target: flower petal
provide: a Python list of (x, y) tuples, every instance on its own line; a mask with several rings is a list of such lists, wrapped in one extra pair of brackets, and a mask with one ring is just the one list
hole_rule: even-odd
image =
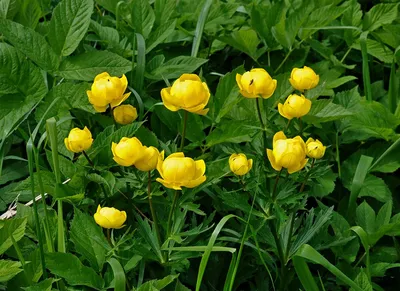
[(278, 165), (276, 162), (275, 158), (273, 154), (273, 151), (269, 149), (267, 149), (267, 155), (272, 167), (277, 171), (280, 171), (282, 168), (282, 166)]
[(199, 160), (195, 161), (195, 171), (194, 178), (196, 179), (203, 175), (205, 175), (204, 174), (206, 170), (206, 165), (204, 161), (205, 160)]
[(180, 186), (173, 183), (171, 183), (167, 181), (160, 178), (157, 178), (156, 181), (160, 183), (166, 187), (167, 188), (177, 190), (182, 190), (182, 188)]
[(183, 186), (187, 188), (193, 188), (198, 186), (204, 182), (206, 181), (206, 176), (204, 175), (205, 176), (200, 176), (200, 177), (194, 180), (189, 181), (185, 182)]
[(107, 78), (111, 76), (106, 72), (104, 72), (99, 74), (95, 77), (94, 82), (95, 82), (101, 79)]
[(123, 102), (130, 96), (131, 92), (127, 92), (129, 93), (124, 94), (121, 99), (119, 99), (115, 100), (110, 103), (112, 109), (113, 108), (118, 106)]
[(278, 110), (281, 116), (282, 116), (287, 119), (291, 120), (293, 118), (285, 114), (284, 109), (284, 105), (280, 103), (278, 105)]

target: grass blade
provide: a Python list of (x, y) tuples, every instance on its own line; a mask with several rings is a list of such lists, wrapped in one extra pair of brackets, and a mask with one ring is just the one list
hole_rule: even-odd
[(351, 227), (351, 230), (357, 234), (365, 250), (366, 258), (366, 271), (369, 282), (371, 283), (370, 266), (370, 254), (369, 249), (370, 251), (370, 246), (368, 238), (368, 234), (364, 231), (364, 229), (359, 226), (353, 226), (355, 227)]
[(126, 278), (123, 267), (121, 265), (119, 261), (114, 258), (110, 258), (107, 262), (109, 263), (113, 271), (114, 277), (114, 290), (117, 291), (125, 291), (126, 282)]
[[(356, 291), (362, 291), (362, 289), (352, 280), (348, 277), (336, 267), (332, 264), (324, 257), (317, 251), (314, 248), (307, 244), (304, 244), (298, 251), (295, 255), (295, 257), (300, 257), (309, 260), (314, 263), (322, 266), (325, 268), (340, 280), (344, 283), (351, 287)], [(299, 265), (304, 268), (304, 264), (303, 266)]]
[(294, 267), (298, 277), (302, 285), (306, 291), (319, 291), (318, 285), (316, 283), (311, 273), (307, 264), (304, 259), (304, 258), (297, 256), (296, 256), (292, 259)]
[(396, 63), (394, 59), (391, 66), (391, 69), (389, 83), (388, 95), (389, 99), (389, 108), (390, 112), (395, 113), (397, 106), (399, 91), (399, 86), (398, 79), (396, 75)]
[(360, 158), (352, 183), (351, 188), (351, 192), (350, 194), (348, 208), (347, 217), (349, 217), (353, 215), (356, 205), (356, 201), (358, 196), (360, 192), (365, 179), (368, 172), (371, 164), (373, 160), (373, 158), (368, 156), (362, 155)]
[(362, 55), (362, 70), (363, 74), (364, 92), (365, 96), (368, 101), (372, 101), (372, 91), (370, 79), (370, 73), (368, 59), (368, 55), (367, 46), (366, 42), (368, 34), (368, 31), (364, 32), (360, 35), (360, 43)]
[(213, 0), (207, 0), (204, 5), (198, 19), (196, 27), (195, 34), (192, 47), (191, 55), (192, 57), (196, 57), (198, 53), (202, 37), (205, 24), (210, 8), (212, 4)]
[[(174, 251), (178, 251), (197, 252), (203, 252), (207, 250), (208, 246), (190, 246), (186, 247), (175, 247), (163, 248), (162, 250)], [(234, 253), (236, 252), (236, 248), (235, 248), (215, 246), (210, 250), (213, 252), (227, 252)]]
[(146, 48), (145, 41), (142, 35), (138, 33), (136, 33), (137, 49), (137, 57), (136, 70), (135, 70), (133, 87), (135, 88), (137, 92), (141, 93), (142, 91), (144, 79), (145, 66), (146, 58)]
[(378, 158), (370, 168), (369, 170), (372, 171), (387, 155), (397, 148), (400, 144), (400, 138), (399, 138)]
[(230, 215), (224, 216), (217, 225), (212, 234), (208, 244), (206, 250), (203, 255), (202, 259), (200, 263), (196, 285), (196, 291), (199, 291), (201, 286), (202, 281), (211, 252), (217, 238), (221, 230), (225, 224), (228, 220), (236, 216), (232, 214)]

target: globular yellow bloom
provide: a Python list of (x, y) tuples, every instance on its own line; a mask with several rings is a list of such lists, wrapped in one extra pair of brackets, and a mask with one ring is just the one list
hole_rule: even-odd
[(290, 138), (288, 139), (282, 131), (275, 133), (273, 140), (273, 150), (267, 149), (267, 155), (272, 167), (277, 171), (279, 171), (283, 168), (287, 169), (289, 174), (296, 172), (304, 168), (308, 160), (306, 157), (306, 146), (303, 140), (299, 135), (294, 138)]
[(125, 94), (124, 94), (127, 87), (128, 83), (126, 76), (124, 75), (120, 78), (110, 76), (107, 72), (103, 72), (95, 77), (94, 82), (91, 87), (91, 91), (87, 91), (89, 101), (97, 112), (105, 112), (109, 104), (113, 108), (119, 105), (130, 96), (130, 92)]
[(130, 166), (134, 165), (137, 161), (143, 157), (143, 146), (141, 142), (135, 137), (131, 138), (123, 137), (118, 144), (113, 142), (111, 147), (114, 161), (118, 163), (119, 165), (124, 166)]
[(138, 117), (137, 110), (134, 106), (130, 105), (120, 105), (113, 110), (113, 115), (116, 122), (123, 125), (129, 124), (131, 123)]
[(156, 169), (158, 162), (160, 154), (157, 148), (156, 148), (152, 146), (149, 147), (143, 146), (142, 152), (143, 156), (133, 164), (138, 169), (142, 171), (150, 171)]
[(205, 115), (210, 109), (204, 109), (208, 102), (210, 97), (210, 93), (207, 85), (204, 81), (203, 83), (197, 74), (183, 74), (180, 78), (175, 81), (171, 87), (165, 88), (161, 90), (161, 94), (162, 100), (166, 108), (172, 111), (178, 111), (179, 109), (183, 109), (189, 112), (201, 115)]
[(319, 75), (318, 75), (310, 68), (306, 66), (302, 67), (304, 68), (294, 68), (291, 73), (291, 76), (289, 80), (292, 86), (296, 89), (302, 91), (311, 89), (317, 86), (319, 82)]
[(184, 153), (180, 152), (175, 153), (170, 155), (164, 160), (164, 152), (162, 152), (157, 165), (157, 169), (161, 176), (161, 178), (155, 179), (169, 189), (181, 190), (181, 187), (193, 188), (203, 183), (206, 179), (205, 173), (206, 167), (204, 160), (195, 161), (192, 159), (184, 156)]
[(237, 154), (235, 153), (230, 156), (229, 161), (230, 170), (235, 174), (241, 176), (247, 174), (251, 169), (253, 164), (253, 160), (251, 159), (247, 159), (246, 155), (242, 153)]
[(67, 138), (64, 139), (64, 142), (67, 149), (72, 152), (77, 153), (84, 151), (90, 148), (93, 142), (93, 140), (92, 135), (89, 129), (85, 126), (83, 130), (79, 129), (80, 128), (75, 128), (71, 130)]
[(304, 116), (310, 111), (312, 102), (303, 95), (292, 94), (290, 95), (289, 95), (284, 104), (279, 103), (278, 106), (278, 110), (281, 115), (286, 118), (290, 120), (290, 119), (297, 118)]
[(277, 81), (270, 76), (267, 71), (261, 68), (256, 68), (246, 72), (242, 75), (238, 74), (236, 76), (236, 81), (240, 89), (240, 93), (247, 98), (254, 98), (261, 97), (266, 99), (272, 96), (275, 90), (277, 85)]
[(125, 225), (123, 225), (127, 218), (126, 212), (125, 211), (121, 211), (115, 208), (105, 207), (101, 208), (101, 207), (99, 204), (96, 213), (94, 214), (94, 218), (97, 224), (104, 228), (109, 229), (118, 229), (123, 227)]
[(314, 138), (309, 138), (306, 143), (306, 153), (308, 157), (318, 159), (322, 158), (324, 156), (326, 148), (318, 139), (316, 140), (312, 139)]

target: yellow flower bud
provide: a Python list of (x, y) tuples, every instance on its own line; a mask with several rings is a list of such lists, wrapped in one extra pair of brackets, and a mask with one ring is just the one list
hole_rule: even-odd
[(161, 178), (155, 179), (169, 189), (181, 190), (181, 187), (193, 188), (203, 183), (206, 179), (205, 173), (206, 167), (204, 160), (195, 161), (192, 159), (184, 156), (184, 153), (180, 152), (175, 153), (170, 155), (164, 160), (164, 152), (162, 152), (157, 165), (157, 169), (161, 176)]
[(310, 111), (312, 102), (303, 95), (301, 94), (300, 96), (295, 94), (290, 94), (283, 105), (280, 102), (278, 105), (278, 110), (281, 115), (289, 120), (293, 118), (299, 118), (306, 115)]
[(196, 74), (184, 74), (173, 83), (172, 87), (165, 88), (161, 90), (161, 96), (165, 107), (172, 111), (178, 111), (179, 109), (183, 109), (189, 112), (201, 115), (205, 115), (210, 109), (204, 109), (208, 102), (210, 97), (210, 93), (207, 84), (200, 79)]
[(326, 148), (318, 139), (316, 140), (312, 139), (314, 138), (309, 138), (306, 143), (306, 153), (308, 157), (316, 159), (319, 159), (323, 157), (325, 153)]
[(270, 76), (267, 71), (261, 68), (256, 68), (246, 72), (242, 75), (238, 74), (236, 76), (236, 81), (240, 89), (240, 93), (247, 98), (254, 98), (261, 97), (266, 99), (272, 96), (275, 90), (277, 85), (277, 81)]
[(302, 67), (304, 68), (294, 68), (291, 73), (291, 76), (289, 80), (292, 86), (296, 89), (302, 91), (311, 89), (317, 86), (319, 82), (319, 75), (318, 75), (310, 68), (306, 66)]
[(156, 148), (152, 146), (149, 147), (143, 146), (143, 156), (137, 161), (134, 164), (136, 168), (142, 171), (149, 171), (154, 170), (157, 166), (158, 161), (160, 154), (157, 148)]
[(129, 124), (131, 123), (138, 117), (137, 110), (134, 106), (130, 105), (120, 105), (113, 110), (113, 115), (116, 122), (123, 125)]
[(102, 209), (100, 205), (99, 204), (96, 213), (94, 214), (94, 218), (97, 224), (104, 228), (109, 229), (118, 229), (123, 227), (125, 225), (123, 225), (127, 218), (126, 212), (125, 211), (121, 211), (115, 208), (103, 207)]
[(229, 159), (229, 163), (230, 169), (234, 174), (241, 176), (247, 174), (251, 169), (253, 164), (253, 160), (251, 159), (247, 159), (246, 155), (241, 153), (237, 154), (232, 154)]
[(288, 139), (282, 131), (280, 131), (274, 135), (273, 140), (273, 150), (267, 149), (267, 155), (272, 167), (277, 171), (281, 171), (282, 167), (287, 169), (289, 174), (296, 172), (304, 168), (308, 160), (306, 157), (306, 148), (305, 144), (303, 140), (299, 135), (294, 138)]
[(140, 159), (142, 158), (144, 148), (141, 142), (135, 137), (131, 138), (123, 137), (118, 144), (113, 142), (112, 147), (113, 158), (115, 162), (122, 166), (131, 166)]
[(64, 139), (64, 142), (67, 149), (72, 152), (77, 153), (84, 151), (90, 148), (92, 144), (93, 140), (92, 135), (88, 128), (85, 126), (83, 130), (79, 129), (80, 128), (75, 128), (71, 130), (67, 138)]
[(124, 94), (128, 84), (126, 76), (124, 74), (121, 78), (115, 77), (111, 77), (107, 72), (103, 72), (95, 77), (94, 82), (91, 87), (91, 91), (87, 91), (89, 101), (97, 112), (105, 112), (109, 104), (113, 108), (119, 105), (130, 96), (131, 92)]

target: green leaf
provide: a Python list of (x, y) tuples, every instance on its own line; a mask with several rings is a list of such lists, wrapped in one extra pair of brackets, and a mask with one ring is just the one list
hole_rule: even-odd
[(124, 270), (118, 260), (114, 258), (110, 258), (107, 262), (109, 263), (113, 271), (114, 277), (114, 290), (117, 291), (125, 291), (126, 278), (125, 275)]
[(61, 277), (65, 279), (69, 285), (76, 286), (80, 286), (84, 285), (98, 290), (102, 289), (104, 285), (103, 279), (91, 268), (84, 266), (77, 257), (69, 253), (46, 253), (45, 255), (47, 268), (54, 274)]
[[(385, 63), (392, 63), (393, 61), (393, 52), (391, 49), (380, 42), (371, 39), (367, 39), (366, 42), (367, 50), (368, 54), (369, 54), (381, 61)], [(359, 42), (355, 42), (351, 47), (358, 50), (361, 50), (361, 46)]]
[(114, 48), (121, 49), (120, 42), (120, 38), (119, 34), (117, 30), (113, 28), (100, 25), (98, 22), (91, 20), (90, 25), (90, 29), (91, 29), (98, 35), (101, 40), (105, 41), (108, 45), (108, 47), (112, 47)]
[(385, 24), (389, 24), (396, 20), (398, 15), (398, 8), (399, 4), (377, 4), (372, 7), (365, 15), (363, 21), (363, 31), (372, 31), (376, 29)]
[(179, 274), (177, 275), (169, 275), (160, 280), (152, 280), (145, 283), (139, 287), (136, 291), (159, 291), (161, 290), (170, 284), (177, 278), (178, 278)]
[[(351, 0), (349, 5), (347, 9), (343, 14), (342, 18), (341, 19), (341, 24), (344, 26), (349, 26), (360, 27), (362, 23), (362, 19), (363, 13), (361, 9), (361, 5), (359, 4), (357, 0)], [(354, 40), (359, 38), (360, 32), (361, 31), (355, 30), (345, 30), (344, 33), (344, 38), (347, 44), (350, 45), (354, 42)]]
[(358, 197), (363, 197), (367, 196), (372, 197), (376, 199), (381, 202), (385, 202), (392, 199), (392, 194), (390, 190), (386, 184), (383, 179), (377, 177), (372, 175), (367, 175), (367, 176), (362, 185), (359, 193)]
[(12, 45), (23, 53), (27, 56), (40, 67), (45, 70), (50, 71), (55, 71), (59, 65), (59, 61), (57, 56), (53, 50), (49, 45), (43, 36), (36, 32), (32, 29), (21, 25), (22, 24), (17, 23), (7, 20), (0, 19), (0, 29), (2, 33)]
[(381, 226), (389, 224), (391, 219), (393, 203), (392, 200), (389, 200), (382, 206), (377, 215), (376, 220), (376, 225), (378, 229)]
[(260, 43), (257, 34), (254, 30), (250, 29), (240, 29), (242, 30), (235, 31), (226, 36), (220, 37), (219, 40), (226, 43), (231, 46), (245, 53), (250, 56), (253, 60), (257, 60), (258, 58), (257, 48)]
[(167, 22), (169, 20), (173, 13), (175, 9), (177, 4), (175, 0), (155, 0), (154, 8), (155, 16), (155, 22), (157, 26)]
[[(367, 275), (363, 269), (361, 269), (355, 280), (355, 283), (364, 291), (372, 291), (374, 290), (369, 280)], [(351, 288), (350, 291), (354, 291), (357, 289)]]
[(147, 45), (146, 50), (146, 54), (153, 50), (157, 45), (161, 43), (174, 31), (176, 24), (176, 19), (175, 19), (167, 21), (160, 26), (153, 32), (150, 34), (148, 39), (146, 43)]
[(387, 270), (393, 268), (398, 268), (400, 267), (400, 263), (394, 263), (378, 262), (380, 263), (371, 264), (370, 268), (371, 276), (374, 277), (384, 277)]
[(0, 43), (0, 102), (2, 105), (0, 108), (0, 141), (11, 133), (15, 126), (27, 113), (32, 112), (35, 107), (47, 91), (43, 76), (39, 69), (29, 61), (27, 61), (25, 56), (20, 53), (13, 47), (4, 43)]
[(357, 224), (363, 228), (368, 234), (371, 234), (375, 232), (376, 228), (375, 222), (376, 216), (375, 212), (371, 207), (365, 200), (362, 204), (357, 207), (356, 212), (356, 220)]
[(146, 78), (155, 80), (172, 79), (180, 77), (184, 73), (192, 73), (202, 65), (208, 61), (205, 59), (186, 56), (178, 56), (162, 64), (150, 72), (145, 73)]
[(53, 282), (55, 282), (55, 280), (51, 278), (43, 280), (39, 283), (33, 285), (29, 287), (23, 288), (26, 291), (51, 291), (52, 289)]
[(62, 0), (56, 7), (53, 12), (49, 25), (48, 39), (54, 50), (59, 56), (67, 56), (73, 53), (85, 35), (90, 23), (90, 19), (94, 5), (93, 0)]
[(0, 260), (0, 282), (7, 282), (19, 273), (23, 271), (24, 270), (20, 268), (22, 263), (8, 260)]
[(219, 81), (213, 101), (213, 109), (212, 114), (216, 123), (220, 122), (222, 117), (224, 117), (232, 108), (234, 106), (242, 100), (236, 81), (236, 74), (240, 73), (244, 73), (244, 69), (242, 65), (231, 72), (222, 77)]
[(321, 100), (317, 100), (312, 102), (311, 111), (304, 117), (304, 121), (311, 123), (320, 123), (327, 122), (335, 120), (342, 119), (353, 114), (352, 112), (343, 107), (332, 102), (332, 100), (323, 99)]
[(71, 240), (74, 244), (77, 252), (85, 257), (89, 262), (92, 268), (96, 270), (101, 271), (103, 267), (105, 260), (106, 252), (110, 249), (107, 241), (102, 231), (101, 227), (97, 225), (94, 221), (93, 217), (86, 214), (75, 208), (74, 213), (74, 217), (71, 224), (70, 234)]
[(298, 277), (302, 285), (306, 291), (319, 291), (318, 285), (317, 284), (314, 279), (306, 262), (304, 259), (298, 256), (296, 256), (292, 259), (294, 267)]
[(249, 142), (253, 140), (253, 135), (257, 132), (257, 128), (245, 124), (241, 121), (232, 121), (223, 123), (209, 134), (206, 139), (208, 148), (217, 144), (229, 142), (234, 143)]
[(255, 29), (262, 39), (264, 39), (269, 49), (271, 49), (277, 46), (277, 43), (272, 33), (271, 28), (275, 26), (285, 15), (286, 11), (284, 2), (279, 1), (272, 4), (253, 4), (251, 11), (251, 26)]
[(13, 245), (11, 237), (12, 236), (16, 243), (17, 242), (24, 236), (27, 220), (26, 218), (20, 219), (15, 218), (8, 220), (4, 220), (0, 222), (0, 254), (2, 254), (9, 248)]
[(154, 11), (147, 0), (134, 0), (132, 6), (132, 24), (134, 29), (136, 33), (142, 34), (146, 40), (153, 26), (155, 19)]
[(333, 89), (338, 87), (346, 83), (357, 79), (357, 77), (353, 76), (345, 76), (331, 81), (326, 84), (326, 89)]
[(329, 170), (324, 173), (323, 175), (316, 177), (315, 182), (314, 181), (311, 185), (310, 194), (311, 195), (315, 197), (324, 197), (328, 195), (334, 191), (335, 187), (335, 183), (337, 176), (332, 170), (330, 167)]
[(67, 79), (89, 81), (94, 81), (95, 76), (103, 72), (108, 72), (110, 75), (119, 77), (131, 70), (131, 62), (124, 58), (116, 54), (106, 51), (91, 51), (80, 55), (67, 58), (61, 63), (58, 74), (60, 76)]

